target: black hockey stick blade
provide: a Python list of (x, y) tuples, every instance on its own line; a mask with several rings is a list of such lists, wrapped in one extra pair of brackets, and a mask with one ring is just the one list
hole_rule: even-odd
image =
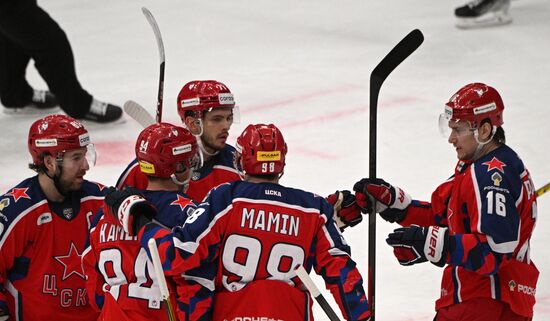
[[(415, 29), (402, 39), (382, 60), (371, 73), (370, 82), (370, 103), (369, 108), (370, 112), (369, 127), (369, 178), (376, 178), (376, 158), (377, 142), (377, 109), (379, 92), (383, 83), (392, 71), (422, 44), (424, 37), (420, 30)], [(368, 300), (371, 312), (371, 321), (375, 321), (375, 306), (376, 302), (375, 298), (376, 262), (376, 216), (374, 213), (369, 216), (368, 255), (368, 265), (369, 269), (368, 276)]]
[(381, 84), (398, 65), (402, 62), (420, 46), (424, 42), (424, 37), (421, 31), (417, 29), (414, 29), (397, 44), (383, 59), (374, 69), (371, 74), (371, 84)]

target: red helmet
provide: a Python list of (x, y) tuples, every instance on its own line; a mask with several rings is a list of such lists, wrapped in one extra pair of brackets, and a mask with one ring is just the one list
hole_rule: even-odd
[(248, 125), (243, 132), (237, 139), (236, 147), (239, 154), (240, 152), (240, 164), (242, 169), (246, 174), (259, 175), (263, 175), (278, 174), (283, 172), (285, 164), (285, 158), (287, 151), (287, 147), (282, 134), (277, 127), (272, 124), (267, 125), (263, 124)]
[(197, 145), (196, 138), (187, 130), (181, 127), (166, 123), (158, 123), (149, 126), (142, 131), (138, 137), (135, 148), (136, 157), (140, 165), (141, 171), (146, 175), (163, 178), (168, 178), (177, 171), (177, 164), (182, 164), (187, 168), (191, 168), (196, 165), (197, 157)]
[(503, 102), (499, 94), (494, 88), (481, 83), (473, 83), (465, 86), (452, 96), (446, 104), (445, 111), (445, 117), (452, 121), (466, 120), (470, 122), (475, 128), (479, 128), (482, 120), (486, 119), (490, 119), (492, 125), (498, 127), (503, 125), (503, 113), (504, 107)]
[(40, 155), (49, 154), (58, 158), (60, 152), (77, 149), (90, 145), (90, 138), (88, 132), (85, 128), (82, 123), (77, 120), (65, 115), (49, 115), (34, 122), (30, 127), (28, 139), (28, 145), (29, 151), (32, 156), (34, 165), (43, 165), (43, 157)]
[(235, 107), (233, 95), (227, 86), (220, 82), (213, 80), (197, 80), (189, 82), (183, 86), (178, 95), (177, 102), (179, 117), (184, 121), (186, 111), (195, 111), (199, 117), (203, 117), (203, 112), (211, 110), (212, 108), (227, 107)]

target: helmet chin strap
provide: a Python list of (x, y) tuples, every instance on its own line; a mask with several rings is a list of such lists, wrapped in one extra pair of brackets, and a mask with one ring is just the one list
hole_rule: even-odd
[(217, 155), (219, 152), (220, 151), (216, 151), (212, 153), (208, 152), (205, 147), (203, 141), (202, 143), (202, 139), (198, 138), (197, 141), (197, 145), (198, 143), (199, 148), (203, 154), (209, 156), (209, 157)]
[(182, 181), (179, 181), (175, 175), (176, 174), (172, 174), (170, 177), (172, 182), (180, 187), (180, 190), (184, 192), (188, 189), (189, 185), (189, 180), (190, 182), (191, 174), (186, 180)]
[(202, 119), (199, 118), (195, 120), (198, 124), (194, 124), (200, 128), (199, 134), (198, 132), (197, 134), (191, 133), (196, 137), (197, 143), (202, 154), (210, 157), (215, 155), (219, 153), (219, 151), (217, 151), (213, 153), (211, 153), (207, 151), (201, 138), (204, 132), (203, 127)]
[(69, 193), (63, 189), (60, 180), (60, 176), (62, 175), (63, 167), (59, 164), (58, 163), (59, 171), (59, 172), (54, 173), (53, 176), (50, 176), (46, 171), (46, 176), (52, 180), (56, 189), (61, 196), (67, 197)]
[(493, 138), (496, 132), (496, 126), (492, 126), (491, 136), (485, 142), (481, 142), (479, 139), (479, 133), (477, 127), (474, 131), (474, 136), (478, 144), (475, 151), (473, 156), (472, 158), (473, 162), (482, 156), (483, 149)]

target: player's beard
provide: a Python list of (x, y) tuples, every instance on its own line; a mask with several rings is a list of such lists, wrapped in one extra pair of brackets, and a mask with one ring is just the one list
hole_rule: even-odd
[(221, 150), (225, 147), (225, 141), (222, 143), (218, 143), (216, 137), (214, 138), (210, 136), (206, 135), (203, 134), (201, 138), (204, 147), (214, 151), (215, 152), (217, 152)]
[(83, 176), (85, 175), (86, 171), (81, 171), (78, 173), (71, 177), (66, 177), (69, 175), (64, 175), (63, 171), (59, 178), (59, 182), (57, 187), (61, 190), (59, 192), (63, 195), (67, 195), (71, 192), (76, 191), (81, 189), (83, 181)]

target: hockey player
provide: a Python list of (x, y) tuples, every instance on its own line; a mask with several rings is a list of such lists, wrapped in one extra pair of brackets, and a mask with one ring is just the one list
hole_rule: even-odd
[(156, 238), (166, 275), (176, 275), (207, 263), (219, 264), (216, 279), (216, 290), (213, 320), (311, 320), (311, 299), (292, 270), (302, 264), (309, 271), (313, 268), (322, 277), (338, 303), (346, 320), (366, 320), (369, 316), (369, 309), (362, 285), (362, 278), (350, 256), (350, 249), (333, 220), (333, 207), (323, 198), (301, 190), (285, 187), (278, 183), (284, 169), (287, 146), (280, 131), (273, 125), (249, 125), (237, 140), (237, 159), (244, 173), (244, 181), (236, 181), (221, 185), (211, 190), (205, 201), (188, 218), (183, 227), (174, 228), (172, 234), (150, 220), (157, 216), (155, 209), (142, 198), (121, 191), (112, 192), (106, 202), (118, 216), (119, 221), (126, 231), (132, 235), (139, 233), (140, 242), (146, 246), (148, 239)]
[(96, 320), (98, 315), (88, 303), (85, 287), (85, 278), (81, 264), (81, 258), (90, 226), (90, 219), (103, 203), (104, 189), (102, 185), (84, 180), (85, 174), (95, 162), (95, 151), (88, 132), (80, 122), (68, 116), (62, 115), (51, 115), (38, 120), (31, 125), (28, 138), (28, 146), (33, 162), (28, 166), (39, 174), (23, 181), (0, 198), (0, 278), (2, 286), (0, 293), (0, 320), (44, 320), (89, 321)]
[(509, 14), (510, 0), (473, 0), (465, 5), (456, 9), (455, 8), (456, 26), (459, 28), (475, 28), (507, 24), (512, 22), (512, 16)]
[[(166, 306), (161, 304), (162, 299), (151, 261), (135, 236), (127, 235), (113, 215), (103, 215), (90, 234), (90, 244), (83, 255), (83, 264), (87, 279), (87, 288), (92, 305), (101, 311), (101, 320), (168, 320)], [(155, 206), (159, 213), (155, 218), (158, 223), (169, 228), (184, 225), (188, 212), (192, 212), (197, 206), (184, 193), (192, 171), (199, 166), (198, 148), (195, 137), (184, 128), (165, 123), (150, 125), (141, 132), (136, 142), (135, 151), (140, 170), (146, 177), (148, 182), (146, 191), (136, 190)], [(178, 312), (181, 320), (198, 320), (210, 311), (213, 292), (194, 280), (203, 278), (209, 282), (215, 277), (212, 269), (203, 271), (191, 271), (194, 277), (192, 281), (186, 281), (179, 277), (170, 280), (178, 283)], [(170, 281), (173, 292), (175, 283)], [(191, 297), (193, 301), (192, 310), (190, 306)], [(102, 212), (110, 209), (103, 207)]]
[(436, 301), (437, 321), (458, 320), (510, 321), (531, 320), (535, 301), (536, 284), (539, 272), (531, 260), (529, 244), (537, 216), (535, 190), (528, 171), (516, 153), (506, 145), (504, 131), (502, 127), (504, 105), (498, 92), (492, 87), (479, 83), (473, 83), (461, 88), (446, 104), (445, 111), (440, 117), (440, 128), (449, 132), (448, 141), (456, 150), (458, 161), (453, 175), (435, 190), (431, 198), (431, 203), (412, 201), (410, 196), (398, 187), (390, 185), (381, 179), (363, 179), (354, 186), (354, 190), (366, 193), (376, 200), (376, 210), (386, 221), (398, 223), (405, 227), (396, 229), (385, 241), (394, 248), (394, 254), (403, 266), (429, 261), (444, 269), (440, 298)]
[[(191, 179), (187, 193), (189, 197), (198, 202), (202, 201), (205, 196), (210, 189), (220, 184), (240, 179), (237, 169), (233, 166), (233, 160), (235, 149), (226, 143), (233, 120), (238, 113), (238, 109), (235, 105), (233, 95), (227, 86), (220, 82), (212, 80), (197, 80), (189, 82), (183, 86), (178, 95), (177, 102), (178, 112), (184, 125), (193, 135), (197, 136), (200, 149), (204, 158), (204, 163), (201, 169), (194, 173)], [(133, 160), (117, 181), (117, 188), (121, 189), (126, 186), (132, 186), (143, 190), (147, 185), (146, 176), (140, 172), (137, 160)]]

